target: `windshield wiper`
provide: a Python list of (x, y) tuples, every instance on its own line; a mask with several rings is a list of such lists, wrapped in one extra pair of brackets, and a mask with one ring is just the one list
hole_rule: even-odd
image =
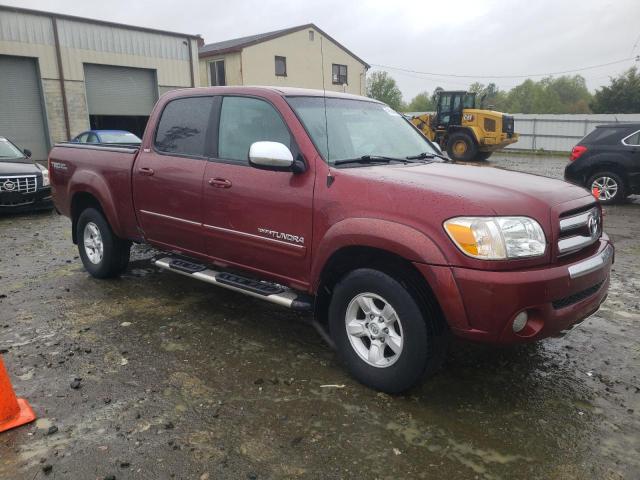
[(335, 166), (354, 163), (370, 164), (371, 163), (388, 163), (392, 161), (406, 162), (406, 159), (392, 157), (372, 155), (364, 155), (358, 158), (337, 160), (332, 164)]
[(407, 156), (406, 159), (409, 160), (417, 160), (430, 159), (437, 158), (441, 159), (446, 162), (450, 162), (450, 159), (442, 155), (435, 153), (430, 153), (424, 152), (417, 155), (411, 156)]

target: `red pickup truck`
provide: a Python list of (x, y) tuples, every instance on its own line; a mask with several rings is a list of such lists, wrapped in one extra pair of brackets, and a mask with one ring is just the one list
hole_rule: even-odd
[(56, 209), (71, 219), (73, 238), (87, 272), (98, 278), (116, 276), (127, 268), (131, 242), (145, 242), (165, 252), (152, 260), (155, 266), (294, 309), (311, 311), (326, 326), (346, 367), (360, 382), (390, 393), (408, 389), (440, 364), (451, 334), (473, 340), (503, 344), (536, 340), (561, 333), (595, 312), (607, 295), (614, 248), (602, 228), (602, 208), (586, 190), (558, 180), (497, 169), (451, 163), (403, 117), (377, 100), (337, 93), (270, 87), (215, 87), (175, 91), (163, 96), (154, 107), (140, 149), (63, 143), (52, 149), (48, 162)]

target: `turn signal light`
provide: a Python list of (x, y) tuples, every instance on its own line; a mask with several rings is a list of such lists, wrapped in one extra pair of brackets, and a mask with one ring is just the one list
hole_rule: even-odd
[(578, 145), (574, 147), (573, 148), (570, 155), (570, 161), (574, 161), (581, 157), (587, 150), (587, 147), (580, 145)]

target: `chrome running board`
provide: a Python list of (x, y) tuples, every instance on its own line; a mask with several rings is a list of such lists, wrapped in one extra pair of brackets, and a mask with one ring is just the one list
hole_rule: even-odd
[(247, 295), (298, 311), (310, 311), (313, 305), (312, 297), (295, 291), (287, 287), (274, 283), (255, 279), (232, 273), (217, 271), (199, 263), (179, 257), (165, 257), (152, 259), (152, 263), (158, 267), (170, 271)]

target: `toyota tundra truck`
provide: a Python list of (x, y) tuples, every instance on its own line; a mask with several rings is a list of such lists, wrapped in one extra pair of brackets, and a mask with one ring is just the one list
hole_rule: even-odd
[(496, 344), (514, 344), (560, 335), (598, 310), (607, 295), (614, 248), (603, 228), (601, 206), (587, 190), (559, 180), (498, 169), (451, 163), (408, 121), (386, 105), (372, 99), (340, 93), (277, 87), (210, 87), (174, 91), (161, 97), (151, 114), (141, 145), (137, 148), (66, 143), (54, 146), (48, 160), (55, 207), (72, 222), (72, 236), (87, 272), (98, 279), (117, 276), (127, 268), (132, 242), (150, 244), (162, 253), (150, 260), (159, 268), (313, 315), (329, 334), (344, 365), (359, 382), (391, 394), (409, 389), (441, 364), (450, 336)]

